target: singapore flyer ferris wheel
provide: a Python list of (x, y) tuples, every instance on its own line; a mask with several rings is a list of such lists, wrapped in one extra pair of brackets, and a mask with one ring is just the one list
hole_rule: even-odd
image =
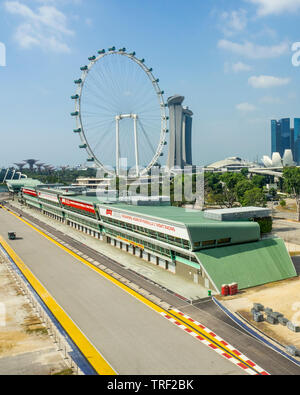
[(79, 134), (81, 141), (80, 148), (87, 151), (89, 162), (93, 162), (97, 168), (102, 168), (106, 174), (119, 176), (122, 172), (122, 167), (133, 168), (131, 174), (137, 177), (147, 175), (150, 169), (159, 163), (166, 143), (167, 125), (166, 105), (163, 97), (164, 93), (160, 88), (158, 79), (154, 76), (152, 68), (147, 67), (144, 59), (139, 59), (134, 52), (128, 53), (124, 47), (118, 50), (113, 47), (106, 50), (98, 50), (98, 56), (92, 56), (88, 58), (89, 64), (80, 68), (82, 74), (80, 78), (74, 81), (77, 86), (76, 94), (71, 97), (75, 102), (75, 111), (71, 114), (76, 120), (76, 128), (74, 132)]

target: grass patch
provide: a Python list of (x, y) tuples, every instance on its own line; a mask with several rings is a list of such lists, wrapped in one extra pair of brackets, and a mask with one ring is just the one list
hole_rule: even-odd
[(28, 328), (26, 329), (26, 333), (30, 335), (31, 334), (43, 335), (47, 335), (48, 333), (47, 329), (45, 327), (41, 327), (39, 328)]

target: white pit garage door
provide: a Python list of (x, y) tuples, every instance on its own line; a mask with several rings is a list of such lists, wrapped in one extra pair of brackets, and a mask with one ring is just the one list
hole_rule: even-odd
[(171, 273), (176, 273), (176, 268), (175, 263), (171, 262), (168, 262), (168, 271), (173, 272)]
[(147, 261), (148, 261), (148, 253), (144, 251), (143, 250), (142, 257), (143, 259)]
[(156, 256), (155, 256), (151, 254), (150, 261), (152, 263), (157, 264), (157, 260)]
[(163, 259), (159, 258), (159, 266), (165, 269), (166, 267), (166, 261)]

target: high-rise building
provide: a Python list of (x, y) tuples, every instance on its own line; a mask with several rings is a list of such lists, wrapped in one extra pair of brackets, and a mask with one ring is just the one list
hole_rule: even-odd
[(276, 152), (280, 152), (281, 150), (281, 131), (280, 122), (275, 120), (272, 120), (271, 123), (271, 156)]
[(182, 168), (186, 165), (192, 165), (192, 117), (193, 113), (187, 108), (183, 108), (182, 104), (184, 100), (184, 96), (176, 95), (168, 98), (169, 116), (169, 123), (170, 139), (168, 161), (168, 167), (171, 169), (175, 167)]
[(275, 153), (279, 153), (282, 158), (287, 150), (291, 150), (293, 155), (294, 161), (299, 164), (300, 160), (300, 118), (294, 118), (294, 128), (291, 128), (290, 118), (285, 118), (278, 121), (273, 119), (271, 122), (271, 156)]
[(294, 121), (294, 159), (298, 166), (299, 164), (300, 166), (300, 118), (295, 118)]
[(280, 151), (281, 156), (283, 156), (286, 149), (291, 149), (292, 140), (290, 123), (290, 119), (289, 118), (285, 118), (280, 120), (281, 126), (281, 153)]
[(192, 120), (193, 112), (187, 107), (183, 109), (183, 160), (185, 164), (185, 165), (189, 165), (192, 166)]

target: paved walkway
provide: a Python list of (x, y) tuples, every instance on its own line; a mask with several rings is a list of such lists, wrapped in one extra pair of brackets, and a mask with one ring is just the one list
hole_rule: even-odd
[(208, 295), (208, 290), (204, 287), (198, 284), (194, 284), (159, 267), (134, 256), (119, 249), (96, 239), (72, 228), (55, 220), (45, 216), (32, 209), (30, 209), (15, 202), (10, 202), (11, 204), (43, 222), (45, 222), (49, 225), (78, 241), (90, 247), (143, 276), (156, 283), (190, 300), (196, 300), (206, 298)]

